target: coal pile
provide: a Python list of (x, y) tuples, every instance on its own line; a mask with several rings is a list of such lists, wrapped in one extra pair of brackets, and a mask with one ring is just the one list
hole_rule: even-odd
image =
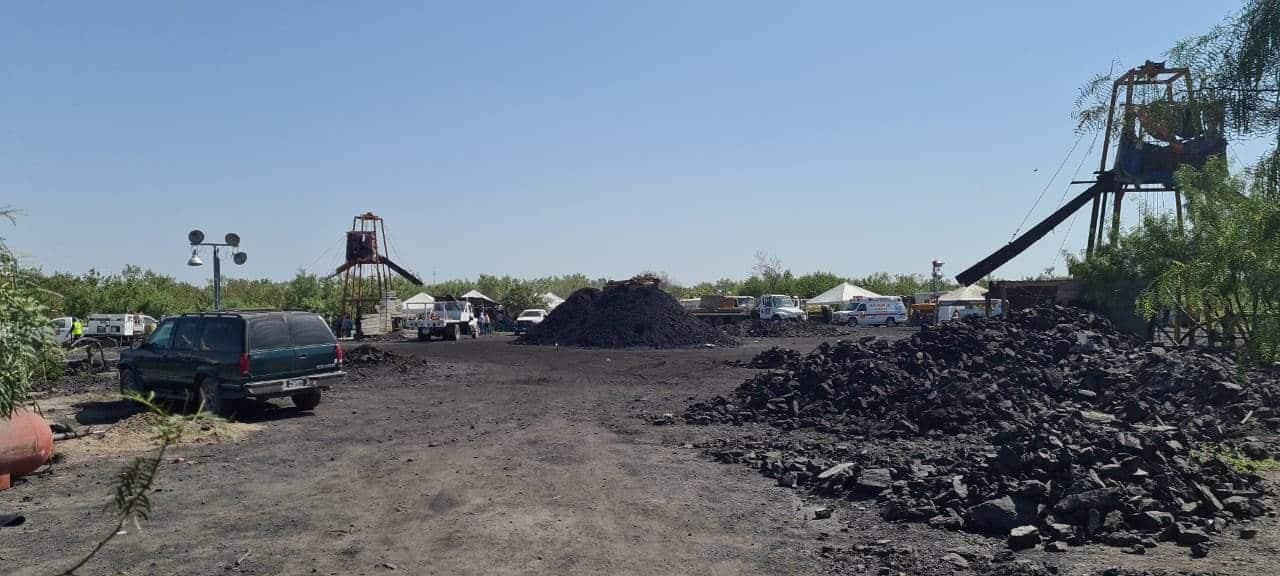
[(639, 347), (670, 348), (708, 344), (731, 345), (735, 343), (733, 339), (689, 313), (669, 294), (654, 286), (624, 284), (599, 290), (588, 288), (578, 290), (551, 312), (543, 322), (531, 328), (517, 342), (525, 344), (609, 348)]
[(790, 363), (799, 361), (801, 358), (801, 354), (793, 350), (781, 348), (775, 346), (756, 355), (748, 364), (749, 367), (760, 369), (775, 369), (780, 368)]
[[(1280, 383), (1265, 373), (1244, 374), (1229, 357), (1147, 347), (1114, 330), (1106, 320), (1074, 309), (1050, 308), (1017, 313), (1007, 321), (986, 318), (925, 328), (910, 339), (890, 342), (870, 338), (821, 345), (808, 356), (788, 358), (779, 369), (754, 376), (728, 397), (691, 405), (684, 417), (690, 424), (764, 422), (784, 430), (812, 429), (833, 434), (833, 442), (728, 442), (708, 449), (718, 460), (752, 464), (785, 486), (804, 487), (824, 495), (876, 497), (886, 518), (1007, 537), (1010, 548), (1102, 542), (1135, 550), (1166, 541), (1193, 548), (1193, 556), (1206, 554), (1212, 537), (1232, 524), (1267, 513), (1260, 477), (1239, 472), (1212, 452), (1239, 448), (1255, 457), (1275, 455), (1273, 446), (1248, 439), (1246, 434), (1274, 432), (1279, 426)], [(853, 448), (846, 440), (894, 444), (884, 451)]]
[(377, 364), (393, 359), (398, 358), (398, 355), (384, 350), (372, 344), (361, 344), (345, 351), (345, 360), (348, 365), (366, 365)]
[(853, 330), (840, 326), (815, 322), (804, 322), (781, 320), (763, 320), (755, 318), (745, 320), (722, 326), (721, 330), (732, 336), (758, 338), (791, 337), (840, 337), (852, 334)]

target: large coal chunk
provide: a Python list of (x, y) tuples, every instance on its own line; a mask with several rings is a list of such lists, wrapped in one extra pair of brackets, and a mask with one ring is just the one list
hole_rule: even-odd
[(720, 331), (690, 314), (670, 295), (658, 287), (624, 284), (599, 290), (588, 288), (578, 290), (552, 311), (543, 322), (532, 328), (517, 341), (526, 344), (608, 348), (640, 347), (663, 348), (683, 347), (706, 344), (731, 345), (736, 342)]

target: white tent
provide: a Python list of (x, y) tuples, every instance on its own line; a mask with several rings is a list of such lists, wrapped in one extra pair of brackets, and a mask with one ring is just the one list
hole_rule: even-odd
[(838, 305), (859, 299), (881, 297), (881, 295), (875, 293), (847, 282), (842, 283), (806, 301), (808, 305)]
[(548, 310), (554, 308), (566, 300), (551, 292), (547, 292), (539, 297)]
[(477, 290), (472, 290), (462, 295), (461, 299), (478, 299), (486, 301), (492, 303), (496, 302), (490, 298)]
[(434, 297), (424, 292), (421, 292), (403, 301), (403, 307), (408, 309), (419, 308), (425, 308), (435, 301)]
[[(938, 297), (937, 317), (938, 321), (944, 321), (972, 316), (983, 316), (988, 313), (986, 299), (987, 290), (977, 285), (973, 285), (952, 290)], [(997, 299), (992, 299), (990, 306), (990, 315), (997, 316), (1001, 314), (1003, 303)]]
[(939, 296), (938, 303), (957, 302), (985, 302), (987, 290), (975, 284), (969, 286), (958, 288)]

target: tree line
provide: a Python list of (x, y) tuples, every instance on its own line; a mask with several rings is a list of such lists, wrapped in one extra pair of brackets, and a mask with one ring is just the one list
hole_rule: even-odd
[[(61, 272), (47, 274), (34, 267), (17, 270), (24, 283), (35, 288), (34, 296), (54, 314), (82, 317), (95, 313), (144, 313), (155, 317), (208, 310), (213, 306), (212, 283), (201, 286), (178, 280), (167, 275), (132, 265), (115, 274), (93, 270), (80, 274)], [(690, 298), (713, 294), (758, 296), (773, 293), (810, 298), (846, 281), (878, 293), (889, 295), (910, 295), (932, 289), (932, 281), (921, 275), (880, 272), (863, 277), (849, 278), (822, 271), (798, 275), (777, 265), (758, 265), (755, 274), (743, 279), (724, 278), (717, 281), (685, 285), (659, 272), (642, 272), (663, 278), (663, 288), (677, 298)], [(418, 287), (399, 277), (391, 281), (391, 288), (401, 300), (423, 291), (437, 298), (458, 297), (475, 289), (512, 311), (543, 306), (541, 296), (549, 292), (563, 298), (584, 287), (602, 287), (609, 279), (572, 274), (527, 279), (483, 274), (475, 279), (450, 280)], [(327, 278), (299, 270), (290, 280), (224, 278), (223, 307), (227, 309), (283, 309), (306, 310), (334, 316), (341, 313), (343, 283), (341, 278)], [(937, 285), (942, 289), (955, 288), (954, 283), (944, 281)]]

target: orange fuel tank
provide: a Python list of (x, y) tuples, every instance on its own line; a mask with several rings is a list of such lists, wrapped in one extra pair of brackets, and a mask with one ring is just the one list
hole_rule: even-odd
[(0, 419), (0, 490), (9, 488), (11, 479), (31, 473), (48, 461), (53, 451), (52, 432), (46, 420), (34, 412), (26, 410), (15, 411), (9, 419)]

